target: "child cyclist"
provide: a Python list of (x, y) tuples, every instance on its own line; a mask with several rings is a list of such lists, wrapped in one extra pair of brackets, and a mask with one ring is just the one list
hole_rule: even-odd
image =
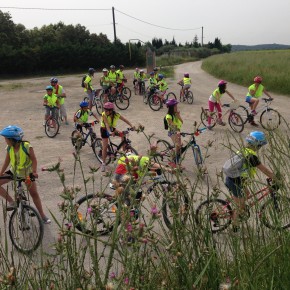
[(176, 99), (169, 99), (166, 103), (167, 108), (168, 106), (168, 111), (166, 116), (165, 117), (166, 120), (168, 125), (168, 135), (172, 140), (175, 146), (176, 153), (175, 151), (176, 155), (174, 159), (174, 163), (177, 164), (179, 163), (180, 159), (182, 143), (181, 141), (181, 137), (180, 133), (183, 122), (183, 120), (181, 116), (177, 106), (178, 102)]
[(243, 164), (240, 176), (233, 178), (226, 176), (225, 183), (230, 192), (233, 196), (233, 199), (238, 209), (234, 212), (233, 217), (233, 226), (234, 231), (238, 231), (238, 220), (237, 218), (238, 214), (243, 212), (245, 208), (245, 202), (250, 193), (248, 188), (249, 181), (254, 178), (258, 169), (267, 176), (272, 179), (274, 178), (273, 172), (263, 165), (257, 155), (257, 151), (263, 146), (267, 144), (267, 141), (264, 133), (260, 131), (253, 131), (245, 139), (246, 143), (246, 147), (241, 149), (238, 153), (242, 153), (244, 159), (246, 160)]
[(184, 96), (186, 91), (188, 91), (191, 86), (191, 78), (189, 77), (189, 73), (184, 73), (184, 75), (183, 79), (178, 82), (178, 84), (182, 86), (180, 98), (184, 100)]
[[(257, 106), (259, 102), (259, 98), (261, 97), (263, 93), (267, 95), (269, 98), (273, 99), (271, 95), (267, 92), (262, 84), (262, 77), (260, 76), (256, 76), (254, 79), (254, 84), (250, 85), (248, 89), (248, 93), (245, 100), (249, 104), (252, 111), (251, 112), (252, 116), (254, 116), (257, 114), (256, 109)], [(254, 126), (258, 126), (254, 121), (254, 117), (253, 120), (249, 123)]]
[(102, 139), (102, 159), (103, 161), (101, 167), (101, 171), (104, 172), (106, 171), (106, 161), (109, 138), (110, 135), (115, 136), (119, 134), (120, 132), (116, 129), (117, 123), (119, 119), (128, 124), (132, 129), (136, 129), (135, 128), (131, 123), (130, 121), (129, 121), (119, 113), (118, 114), (115, 110), (114, 104), (110, 102), (106, 102), (103, 107), (104, 107), (104, 112), (102, 112), (101, 122), (101, 126), (100, 131)]
[[(24, 133), (22, 129), (17, 126), (11, 125), (6, 127), (1, 131), (0, 130), (0, 135), (4, 137), (7, 144), (7, 150), (5, 159), (0, 172), (0, 176), (6, 176), (19, 177), (24, 179), (32, 175), (36, 178), (38, 177), (37, 168), (37, 160), (33, 149), (30, 143), (26, 141), (22, 141)], [(37, 189), (36, 182), (32, 181), (30, 185), (27, 185), (27, 188), (40, 215), (44, 224), (48, 224), (52, 222), (44, 213), (41, 201)], [(13, 210), (16, 206), (16, 202), (12, 198), (2, 186), (10, 181), (10, 179), (0, 179), (0, 195), (7, 200), (8, 204), (6, 210)], [(10, 163), (10, 168), (7, 172), (6, 170)]]
[(157, 86), (158, 90), (157, 89), (158, 95), (162, 102), (162, 103), (166, 102), (164, 100), (164, 95), (166, 92), (166, 91), (168, 88), (167, 82), (165, 81), (164, 76), (163, 74), (158, 74), (157, 82)]
[[(153, 94), (154, 94), (155, 90), (156, 90), (157, 80), (154, 76), (154, 71), (153, 71), (149, 73), (150, 77), (149, 78), (149, 85), (148, 90), (150, 91), (146, 93), (148, 93), (148, 96), (147, 101), (149, 97)], [(146, 102), (146, 100), (143, 101)]]
[(89, 110), (89, 103), (85, 101), (81, 101), (83, 102), (80, 102), (80, 109), (75, 113), (74, 118), (75, 125), (76, 129), (82, 132), (82, 128), (85, 126), (88, 121), (88, 117), (91, 116), (92, 116), (99, 122), (100, 122), (99, 119), (96, 114)]
[[(227, 82), (223, 80), (220, 80), (218, 83), (218, 88), (214, 90), (210, 97), (209, 98), (208, 104), (209, 108), (209, 113), (215, 112), (214, 111), (215, 109), (215, 107), (218, 112), (218, 116), (217, 123), (222, 126), (225, 126), (225, 124), (222, 120), (222, 119), (221, 98), (224, 93), (227, 93), (235, 102), (235, 99), (231, 93), (226, 89)], [(212, 119), (209, 114), (208, 119), (208, 125), (207, 127), (210, 131), (212, 128), (211, 123), (211, 119)]]

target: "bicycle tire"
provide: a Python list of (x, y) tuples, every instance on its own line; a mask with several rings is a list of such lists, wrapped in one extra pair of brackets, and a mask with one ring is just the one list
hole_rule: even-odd
[(240, 105), (237, 109), (233, 110), (235, 111), (235, 113), (239, 114), (242, 118), (244, 124), (246, 124), (248, 120), (249, 114), (248, 109), (244, 106)]
[(76, 215), (74, 220), (75, 226), (79, 231), (89, 235), (105, 235), (111, 232), (113, 228), (116, 221), (118, 204), (114, 202), (113, 196), (105, 194), (101, 196), (97, 196), (93, 194), (89, 194), (81, 198), (76, 202)]
[(100, 98), (96, 98), (95, 100), (95, 104), (96, 110), (99, 116), (100, 115), (101, 117), (103, 110), (103, 103), (101, 99), (101, 95)]
[(190, 91), (189, 90), (186, 97), (188, 104), (192, 104), (194, 100), (194, 97), (192, 92)]
[(127, 145), (125, 151), (125, 153), (132, 153), (134, 155), (138, 155), (138, 154), (137, 150), (132, 147), (131, 145)]
[(210, 229), (211, 233), (216, 233), (224, 230), (231, 224), (232, 220), (232, 216), (233, 212), (231, 207), (226, 200), (218, 199), (211, 199), (205, 201), (200, 204), (196, 210), (195, 219), (197, 224), (204, 230)]
[(172, 183), (166, 182), (168, 183), (156, 183), (152, 189), (155, 193), (163, 196), (162, 203), (162, 214), (164, 222), (168, 229), (172, 229), (175, 224), (185, 225), (188, 218), (189, 212), (189, 199), (186, 191), (182, 192), (181, 194), (179, 190), (174, 190), (174, 186), (177, 186), (176, 183)]
[(169, 99), (177, 99), (175, 94), (172, 92), (170, 92), (164, 96), (164, 100), (167, 101)]
[(228, 118), (228, 122), (230, 126), (235, 132), (240, 133), (243, 131), (244, 127), (244, 123), (242, 117), (238, 114), (234, 112), (231, 112)]
[(74, 130), (71, 135), (71, 138), (72, 144), (76, 150), (80, 150), (82, 148), (83, 144), (82, 135), (80, 131), (76, 130)]
[(121, 93), (121, 94), (125, 95), (129, 100), (131, 97), (132, 93), (130, 89), (131, 88), (125, 87), (123, 87)]
[(172, 151), (174, 147), (170, 143), (165, 140), (160, 139), (158, 140), (157, 141), (157, 149), (156, 154), (154, 157), (155, 162), (159, 163), (162, 162), (168, 162), (172, 161), (173, 157), (173, 151)]
[(158, 95), (154, 94), (150, 96), (148, 100), (149, 106), (153, 111), (159, 111), (161, 109), (162, 105), (162, 101), (159, 97)]
[(271, 229), (278, 230), (287, 229), (290, 225), (290, 198), (289, 198), (285, 196), (275, 195), (264, 203), (261, 208), (261, 220), (263, 224), (267, 227)]
[(9, 235), (12, 243), (18, 251), (27, 254), (32, 252), (36, 250), (39, 246), (42, 241), (44, 232), (42, 220), (38, 212), (34, 208), (29, 205), (24, 205), (23, 203), (21, 213), (18, 207), (12, 213), (10, 217), (9, 224)]
[(193, 150), (193, 154), (195, 162), (196, 165), (198, 169), (200, 169), (203, 163), (203, 160), (200, 148), (198, 145), (194, 145), (192, 149)]
[[(58, 133), (59, 131), (59, 125), (58, 121), (54, 117), (50, 117), (45, 123), (45, 131), (46, 135), (50, 138), (54, 138)], [(54, 123), (54, 126), (50, 124), (53, 123)]]
[[(202, 124), (206, 127), (208, 126), (208, 115), (210, 114), (208, 109), (203, 109), (200, 116)], [(216, 112), (213, 112), (211, 118), (212, 118), (211, 121), (211, 125), (212, 129), (216, 124), (217, 118)]]
[(266, 130), (271, 131), (277, 129), (280, 125), (281, 121), (281, 117), (279, 112), (277, 110), (269, 108), (262, 112), (260, 116), (260, 122), (262, 127)]
[(88, 102), (89, 102), (89, 98), (87, 97), (88, 96), (84, 97), (83, 101)]
[(127, 96), (121, 94), (120, 96), (117, 95), (115, 99), (115, 103), (118, 109), (119, 108), (121, 110), (126, 110), (129, 106), (130, 102), (128, 98), (129, 97), (125, 97)]
[[(102, 139), (100, 138), (96, 138), (93, 143), (92, 145), (92, 149), (96, 157), (100, 163), (103, 163), (102, 154)], [(109, 153), (108, 155), (109, 151), (107, 154), (106, 161), (106, 165), (108, 165), (111, 161), (111, 157)], [(108, 151), (110, 147), (110, 145), (109, 144), (108, 147)]]
[(135, 84), (134, 89), (134, 94), (137, 95), (139, 94), (139, 85), (137, 84)]

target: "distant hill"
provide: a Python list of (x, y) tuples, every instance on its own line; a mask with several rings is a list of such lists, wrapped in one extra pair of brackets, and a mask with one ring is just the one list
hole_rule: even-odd
[(231, 51), (237, 51), (254, 50), (269, 50), (286, 49), (290, 49), (290, 45), (279, 44), (275, 44), (276, 43), (272, 44), (268, 44), (250, 45), (232, 45), (232, 47)]

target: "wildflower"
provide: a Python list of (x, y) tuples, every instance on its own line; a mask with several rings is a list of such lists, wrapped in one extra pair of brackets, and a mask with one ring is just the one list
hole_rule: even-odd
[(158, 210), (155, 204), (151, 209), (151, 213), (153, 217), (157, 217), (159, 211)]
[(128, 285), (129, 283), (129, 278), (127, 277), (125, 277), (124, 282), (124, 284)]
[(92, 208), (90, 207), (87, 208), (87, 213), (90, 214), (91, 214), (92, 210)]
[(116, 278), (116, 274), (117, 273), (113, 272), (112, 273), (111, 272), (109, 276), (110, 278), (111, 279), (115, 279)]
[(115, 288), (113, 283), (109, 282), (105, 287), (106, 290), (114, 290), (114, 288)]
[(132, 224), (130, 223), (129, 223), (126, 228), (127, 230), (127, 232), (132, 232), (133, 230)]
[(73, 225), (72, 222), (69, 222), (65, 224), (65, 225), (69, 231), (71, 229)]

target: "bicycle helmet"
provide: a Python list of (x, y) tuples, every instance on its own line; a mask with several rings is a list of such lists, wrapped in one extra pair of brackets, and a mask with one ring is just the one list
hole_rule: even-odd
[(221, 79), (218, 83), (219, 88), (221, 86), (223, 86), (227, 84), (227, 82), (223, 80), (222, 80)]
[(138, 67), (134, 70), (139, 71), (139, 68)]
[(109, 110), (114, 110), (114, 104), (111, 102), (106, 102), (103, 107), (104, 109)]
[(173, 106), (179, 103), (178, 102), (176, 99), (170, 99), (166, 101), (166, 106), (168, 107)]
[(24, 134), (23, 130), (19, 127), (14, 125), (12, 125), (5, 127), (1, 132), (0, 130), (0, 135), (9, 139), (13, 139), (19, 141), (21, 141), (24, 135)]
[(161, 79), (165, 78), (164, 77), (164, 75), (162, 74), (158, 74), (158, 78)]
[(260, 131), (253, 131), (245, 138), (246, 142), (255, 147), (260, 147), (267, 144), (267, 141), (264, 133)]
[(54, 77), (53, 76), (50, 80), (51, 83), (58, 83), (58, 79)]
[(111, 64), (110, 69), (115, 69), (115, 67), (116, 66), (112, 65)]
[(93, 68), (89, 68), (88, 73), (92, 75), (93, 74), (95, 73), (95, 69)]
[(120, 69), (124, 69), (124, 65), (120, 65), (119, 67)]
[(51, 90), (52, 92), (53, 88), (51, 85), (47, 85), (49, 86), (46, 86), (46, 90)]
[(255, 84), (256, 83), (260, 83), (258, 84), (262, 83), (262, 77), (260, 76), (256, 76), (254, 79)]
[(103, 72), (107, 72), (109, 71), (105, 68), (101, 71)]
[(81, 103), (79, 104), (81, 108), (88, 107), (89, 105), (89, 103), (85, 101), (81, 101), (83, 102), (79, 102)]
[(189, 73), (184, 73), (184, 77), (188, 77), (187, 78), (189, 77)]
[(141, 70), (138, 72), (143, 73), (144, 73), (144, 70)]
[(155, 72), (159, 71), (158, 70), (158, 68), (156, 67), (152, 70)]
[(149, 76), (154, 75), (154, 71), (153, 71), (148, 74), (151, 75)]

